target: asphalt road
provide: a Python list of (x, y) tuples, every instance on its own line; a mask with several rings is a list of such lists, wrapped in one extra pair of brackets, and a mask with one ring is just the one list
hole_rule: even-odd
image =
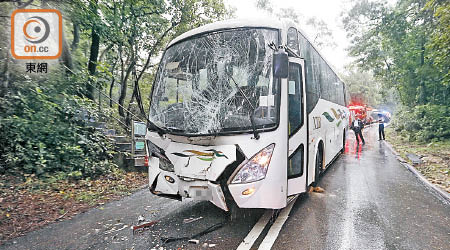
[[(223, 212), (208, 202), (189, 201), (180, 202), (154, 196), (145, 189), (125, 198), (88, 211), (69, 220), (53, 224), (6, 243), (0, 249), (206, 249), (237, 249), (259, 225), (262, 232), (252, 236), (256, 239), (251, 249), (263, 248), (266, 239), (273, 238), (273, 244), (267, 245), (273, 249), (450, 249), (450, 205), (435, 192), (426, 186), (398, 162), (383, 141), (377, 141), (376, 128), (369, 128), (365, 130), (366, 145), (357, 148), (353, 134), (349, 134), (345, 152), (326, 172), (318, 184), (325, 189), (325, 193), (310, 193), (301, 195), (292, 206), (284, 210), (287, 219), (283, 226), (283, 209), (277, 219), (276, 215), (279, 211), (250, 210), (242, 212), (237, 220), (229, 221)], [(215, 225), (219, 225), (217, 229), (207, 234), (195, 237), (200, 244), (192, 244), (182, 240), (164, 243), (163, 238), (190, 237)], [(153, 226), (133, 235), (131, 227), (138, 224), (138, 216), (142, 216), (148, 221), (158, 221)], [(267, 224), (260, 222), (274, 214)], [(193, 222), (184, 221), (191, 218)]]

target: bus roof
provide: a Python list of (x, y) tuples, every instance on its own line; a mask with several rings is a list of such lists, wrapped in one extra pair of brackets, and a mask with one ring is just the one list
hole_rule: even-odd
[(182, 34), (174, 39), (169, 43), (168, 47), (186, 38), (200, 34), (218, 30), (234, 28), (249, 27), (268, 28), (281, 29), (284, 25), (280, 20), (269, 18), (262, 19), (232, 19), (211, 23), (191, 30)]

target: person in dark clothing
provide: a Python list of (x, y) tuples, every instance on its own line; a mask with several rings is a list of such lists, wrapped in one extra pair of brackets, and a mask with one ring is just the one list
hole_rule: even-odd
[(379, 140), (385, 140), (384, 124), (384, 120), (382, 115), (380, 114), (378, 114), (378, 118), (379, 130)]
[[(365, 145), (365, 141), (362, 134), (363, 125), (362, 121), (358, 118), (352, 122), (351, 129), (355, 132), (355, 136), (357, 141), (358, 146), (360, 144), (359, 139), (362, 139), (361, 140), (363, 145), (364, 143)], [(359, 136), (359, 138), (357, 137)]]

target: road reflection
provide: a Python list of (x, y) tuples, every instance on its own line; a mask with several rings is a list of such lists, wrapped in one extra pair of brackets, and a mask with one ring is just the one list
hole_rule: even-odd
[(370, 125), (368, 125), (363, 131), (363, 135), (365, 139), (366, 144), (358, 143), (356, 141), (355, 134), (352, 130), (348, 132), (346, 141), (345, 146), (344, 154), (355, 155), (356, 160), (357, 159), (361, 159), (362, 153), (364, 151), (367, 149), (371, 149), (377, 141), (377, 136), (376, 132), (378, 132)]

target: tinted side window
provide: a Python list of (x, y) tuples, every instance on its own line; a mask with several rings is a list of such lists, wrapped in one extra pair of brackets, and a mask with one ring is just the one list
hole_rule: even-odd
[(301, 57), (305, 58), (306, 62), (305, 66), (306, 78), (306, 109), (309, 114), (313, 110), (317, 103), (320, 95), (319, 77), (317, 74), (317, 67), (313, 67), (313, 65), (317, 65), (318, 61), (314, 57), (313, 53), (314, 49), (306, 39), (301, 33), (299, 33), (300, 55)]
[(291, 27), (288, 29), (287, 38), (287, 46), (292, 49), (292, 50), (298, 54), (299, 52), (299, 43), (297, 33), (298, 35), (297, 29), (293, 27)]
[(299, 64), (291, 63), (289, 65), (289, 72), (288, 91), (289, 97), (288, 95), (289, 119), (289, 135), (293, 134), (303, 125), (302, 100), (303, 96), (301, 67)]
[(302, 143), (299, 148), (293, 154), (289, 159), (288, 164), (288, 178), (295, 178), (303, 175), (304, 155), (304, 146)]
[(344, 91), (345, 91), (343, 83), (327, 63), (301, 33), (298, 33), (300, 48), (300, 56), (306, 59), (305, 69), (306, 73), (306, 93), (307, 112), (310, 113), (314, 108), (319, 98), (323, 99), (342, 105), (346, 103)]

